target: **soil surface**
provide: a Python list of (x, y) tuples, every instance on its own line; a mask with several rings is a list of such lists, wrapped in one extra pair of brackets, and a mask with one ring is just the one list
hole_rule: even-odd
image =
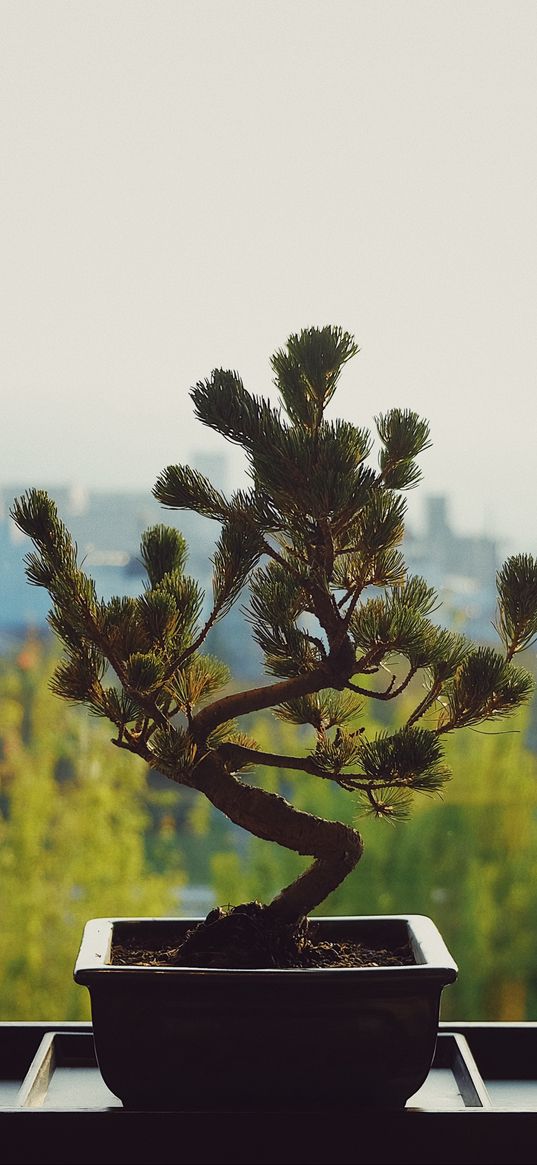
[(113, 942), (111, 962), (115, 965), (190, 966), (236, 969), (279, 969), (327, 967), (376, 967), (410, 965), (415, 963), (409, 944), (392, 950), (372, 949), (353, 942), (328, 942), (320, 939), (313, 919), (290, 925), (277, 922), (260, 903), (253, 902), (226, 910), (218, 908), (210, 912), (205, 920), (188, 932), (180, 945), (163, 947), (157, 950), (141, 948), (134, 937), (131, 941)]

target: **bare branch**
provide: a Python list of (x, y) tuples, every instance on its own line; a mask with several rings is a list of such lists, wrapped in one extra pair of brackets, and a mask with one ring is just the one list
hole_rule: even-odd
[(339, 784), (342, 778), (346, 783), (347, 774), (333, 773), (323, 769), (310, 757), (296, 757), (269, 753), (253, 749), (229, 741), (219, 746), (217, 751), (230, 771), (252, 764), (299, 771), (324, 779), (331, 780)]
[(359, 694), (367, 697), (383, 701), (394, 699), (404, 691), (417, 671), (417, 667), (411, 667), (404, 679), (397, 687), (394, 688), (395, 678), (394, 674), (388, 686), (385, 690), (379, 692), (372, 689), (367, 689), (348, 681), (346, 687)]
[(269, 685), (243, 691), (229, 695), (200, 710), (192, 721), (192, 733), (195, 739), (203, 739), (211, 731), (223, 722), (248, 713), (268, 708), (299, 696), (313, 693), (331, 685), (328, 669), (324, 662), (320, 666), (309, 672)]

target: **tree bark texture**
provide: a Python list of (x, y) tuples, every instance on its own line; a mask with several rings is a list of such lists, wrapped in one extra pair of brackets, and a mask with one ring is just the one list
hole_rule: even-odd
[(219, 755), (212, 751), (203, 759), (192, 774), (191, 784), (201, 792), (232, 821), (261, 839), (275, 842), (302, 855), (312, 856), (315, 860), (295, 881), (281, 891), (268, 907), (271, 913), (283, 921), (292, 922), (304, 917), (324, 900), (354, 868), (363, 853), (363, 844), (359, 832), (342, 823), (323, 819), (294, 807), (281, 796), (247, 784), (228, 771)]

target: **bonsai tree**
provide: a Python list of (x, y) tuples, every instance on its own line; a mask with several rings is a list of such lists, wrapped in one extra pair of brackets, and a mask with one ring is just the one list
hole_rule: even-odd
[[(158, 524), (143, 533), (140, 555), (148, 578), (141, 597), (101, 600), (77, 559), (77, 549), (46, 492), (31, 489), (14, 503), (13, 519), (35, 544), (25, 563), (29, 582), (47, 588), (53, 601), (49, 621), (65, 648), (51, 683), (55, 693), (113, 722), (115, 746), (129, 751), (177, 783), (202, 792), (229, 819), (252, 834), (313, 858), (304, 872), (267, 904), (253, 906), (257, 931), (297, 927), (355, 867), (364, 849), (359, 832), (345, 823), (316, 817), (246, 779), (247, 769), (279, 766), (314, 780), (331, 781), (377, 818), (404, 818), (415, 793), (438, 793), (451, 774), (443, 758), (443, 738), (457, 730), (507, 716), (528, 699), (534, 687), (530, 674), (511, 662), (537, 633), (537, 562), (526, 554), (510, 558), (498, 574), (498, 631), (503, 654), (436, 625), (430, 618), (438, 597), (422, 577), (409, 576), (400, 547), (404, 534), (405, 494), (421, 477), (415, 458), (429, 445), (429, 426), (413, 411), (397, 408), (375, 418), (380, 449), (377, 468), (368, 462), (373, 443), (369, 430), (326, 415), (344, 366), (359, 351), (353, 337), (336, 326), (302, 330), (271, 358), (281, 407), (247, 392), (237, 372), (218, 369), (191, 390), (198, 419), (246, 452), (252, 484), (227, 498), (194, 468), (174, 464), (163, 471), (152, 492), (165, 508), (191, 510), (222, 524), (213, 559), (213, 590), (211, 611), (201, 626), (203, 596), (198, 583), (185, 573), (186, 542), (177, 529)], [(247, 583), (249, 587), (248, 619), (272, 681), (244, 690), (222, 692), (230, 680), (226, 666), (202, 650), (211, 627), (226, 615)], [(313, 728), (313, 745), (307, 755), (277, 755), (264, 751), (240, 729), (241, 716), (266, 709), (291, 724)], [(421, 680), (420, 695), (399, 729), (369, 737), (359, 723), (365, 701), (395, 702), (417, 675)], [(210, 921), (230, 919), (230, 912), (216, 911)]]

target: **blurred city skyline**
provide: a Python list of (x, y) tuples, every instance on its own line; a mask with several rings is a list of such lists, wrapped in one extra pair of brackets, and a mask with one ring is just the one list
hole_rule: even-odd
[[(27, 479), (19, 477), (3, 480), (0, 473), (0, 517), (6, 517), (13, 498), (33, 487), (44, 489), (53, 497), (70, 498), (68, 513), (77, 514), (86, 510), (90, 498), (101, 495), (129, 499), (145, 500), (150, 509), (157, 504), (163, 522), (171, 521), (180, 526), (185, 511), (172, 511), (154, 502), (152, 493), (153, 481), (146, 485), (143, 475), (140, 481), (83, 481), (75, 476), (71, 478), (50, 478), (47, 472), (39, 476), (35, 472)], [(462, 518), (457, 502), (457, 493), (430, 489), (426, 472), (417, 487), (403, 494), (407, 505), (406, 525), (408, 532), (419, 536), (425, 532), (429, 519), (428, 514), (431, 504), (437, 500), (442, 502), (450, 526), (459, 536), (468, 535), (489, 539), (497, 543), (500, 557), (515, 552), (517, 539), (510, 531), (501, 530), (495, 521), (493, 507), (487, 503), (481, 510), (472, 506)], [(243, 459), (228, 442), (222, 441), (223, 448), (187, 448), (182, 462), (190, 465), (204, 474), (220, 489), (229, 495), (237, 488), (248, 488), (251, 482)], [(216, 538), (220, 523), (200, 517), (200, 523), (212, 528)], [(17, 540), (23, 536), (13, 527)], [(368, 461), (375, 466), (374, 456)]]
[[(99, 491), (57, 486), (51, 491), (61, 516), (75, 540), (79, 562), (95, 582), (97, 593), (106, 600), (117, 594), (139, 595), (146, 577), (140, 553), (140, 539), (143, 531), (160, 520), (181, 530), (185, 537), (188, 550), (188, 569), (203, 589), (205, 616), (210, 611), (212, 587), (212, 560), (221, 525), (191, 511), (163, 509), (148, 493), (137, 491)], [(481, 533), (462, 533), (452, 522), (448, 498), (441, 495), (424, 495), (421, 525), (407, 522), (402, 548), (409, 574), (423, 575), (439, 594), (440, 604), (436, 618), (440, 625), (462, 627), (476, 640), (490, 642), (496, 610), (496, 576), (504, 551), (493, 538)], [(0, 644), (3, 633), (16, 638), (33, 629), (43, 632), (50, 602), (47, 590), (26, 584), (23, 561), (31, 546), (9, 515), (12, 499), (22, 491), (14, 482), (10, 487), (0, 487)], [(209, 647), (244, 675), (260, 674), (261, 658), (244, 617), (247, 589), (223, 622), (212, 629)], [(225, 463), (221, 457), (205, 456), (198, 467), (226, 490), (228, 485)]]

